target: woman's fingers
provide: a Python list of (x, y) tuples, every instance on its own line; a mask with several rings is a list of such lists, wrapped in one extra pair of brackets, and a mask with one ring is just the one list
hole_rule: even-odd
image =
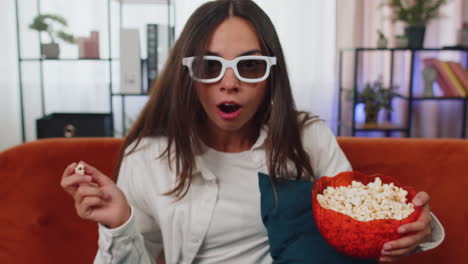
[(383, 247), (381, 254), (381, 261), (385, 261), (382, 259), (388, 259), (389, 261), (393, 258), (398, 258), (402, 256), (407, 255), (417, 248), (417, 247), (431, 231), (429, 226), (419, 232), (413, 235), (408, 235), (401, 238), (397, 240), (386, 243)]
[(90, 197), (88, 196), (83, 199), (81, 203), (77, 203), (76, 205), (76, 209), (78, 214), (81, 218), (86, 219), (94, 220), (95, 219), (91, 219), (94, 209), (103, 205), (104, 203), (103, 199), (100, 198), (95, 196)]
[(83, 202), (84, 198), (89, 197), (98, 197), (102, 199), (106, 199), (108, 197), (107, 196), (102, 190), (97, 187), (87, 184), (83, 184), (77, 189), (74, 196), (75, 202), (79, 204)]
[(429, 206), (427, 203), (424, 207), (422, 212), (418, 219), (414, 222), (403, 225), (398, 228), (398, 232), (401, 234), (419, 232), (423, 230), (429, 230), (429, 233), (426, 235), (430, 235), (432, 230), (431, 228), (431, 224), (432, 218), (429, 211)]
[(423, 219), (407, 224), (404, 225), (399, 228), (400, 234), (411, 233), (415, 232), (419, 232), (423, 230), (428, 227), (428, 224), (430, 227), (430, 221), (427, 221), (424, 217)]
[(67, 166), (67, 167), (64, 172), (62, 176), (62, 179), (72, 175), (76, 172), (74, 171), (77, 165), (77, 163), (75, 162), (71, 164)]
[(425, 192), (418, 192), (413, 199), (412, 203), (416, 206), (422, 206), (428, 204), (429, 204), (430, 198), (429, 194)]
[(96, 187), (107, 185), (111, 183), (114, 184), (114, 182), (109, 178), (95, 168), (89, 165), (82, 161), (78, 162), (83, 165), (84, 165), (85, 169), (85, 175), (78, 174), (74, 171), (79, 163), (73, 163), (67, 166), (62, 176), (61, 183), (62, 188), (66, 190), (70, 195), (75, 196), (76, 191), (80, 185), (84, 185)]
[(74, 196), (76, 191), (81, 183), (89, 183), (92, 181), (92, 177), (88, 175), (85, 175), (75, 174), (73, 175), (62, 178), (61, 183), (62, 188), (66, 190), (70, 195)]
[(62, 176), (61, 183), (62, 188), (72, 196), (75, 202), (75, 208), (77, 213), (81, 218), (101, 223), (110, 226), (114, 224), (116, 226), (128, 218), (129, 213), (127, 211), (129, 206), (122, 192), (118, 189), (113, 180), (109, 178), (95, 168), (81, 161), (80, 164), (84, 165), (84, 175), (76, 172), (77, 163), (70, 164), (65, 170)]
[(101, 186), (107, 185), (111, 183), (113, 184), (114, 182), (108, 177), (102, 173), (94, 167), (82, 161), (79, 162), (84, 165), (86, 174), (88, 174), (93, 177), (93, 178), (98, 185)]
[(383, 250), (382, 249), (382, 253), (381, 251), (382, 256), (393, 256), (395, 257), (408, 255), (409, 254), (419, 246), (417, 244), (409, 247), (403, 248), (398, 249), (389, 251)]
[(384, 243), (383, 249), (388, 252), (389, 251), (398, 250), (403, 248), (407, 248), (412, 246), (418, 243), (420, 238), (418, 235), (412, 235), (408, 236), (405, 236), (397, 240), (392, 241), (385, 244)]

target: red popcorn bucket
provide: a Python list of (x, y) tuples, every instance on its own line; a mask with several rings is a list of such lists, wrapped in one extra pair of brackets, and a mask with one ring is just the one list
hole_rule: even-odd
[(422, 207), (414, 207), (415, 211), (406, 218), (401, 220), (393, 219), (380, 219), (368, 221), (359, 221), (347, 215), (328, 209), (323, 208), (317, 200), (317, 195), (322, 193), (328, 187), (350, 186), (353, 180), (361, 182), (364, 185), (374, 181), (376, 177), (380, 178), (383, 184), (387, 184), (392, 183), (396, 186), (402, 188), (409, 193), (406, 195), (407, 203), (411, 202), (416, 194), (416, 190), (410, 187), (403, 186), (395, 179), (391, 177), (378, 174), (368, 175), (356, 171), (352, 172), (344, 172), (332, 177), (322, 177), (315, 182), (312, 192), (312, 201), (313, 213), (316, 224), (320, 232), (326, 241), (338, 251), (346, 255), (357, 258), (366, 259), (375, 259), (379, 257), (383, 246), (386, 242), (398, 239), (402, 237), (396, 230), (402, 225), (416, 221), (419, 217), (422, 211)]

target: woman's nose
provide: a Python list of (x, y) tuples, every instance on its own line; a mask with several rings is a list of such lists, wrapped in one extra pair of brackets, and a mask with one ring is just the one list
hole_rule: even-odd
[(240, 80), (236, 77), (232, 68), (228, 68), (225, 73), (222, 79), (221, 78), (220, 89), (223, 91), (229, 91), (227, 92), (235, 91), (237, 92), (239, 88), (239, 86)]

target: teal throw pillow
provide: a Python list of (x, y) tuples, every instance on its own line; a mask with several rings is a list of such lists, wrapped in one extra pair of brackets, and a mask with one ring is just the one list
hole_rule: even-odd
[(270, 179), (268, 174), (258, 173), (259, 179), (259, 186), (261, 194), (261, 212), (262, 220), (267, 229), (270, 247), (270, 253), (273, 259), (274, 264), (306, 264), (371, 263), (378, 263), (374, 260), (369, 260), (355, 259), (342, 254), (329, 245), (323, 238), (318, 230), (313, 217), (311, 195), (313, 183), (308, 181), (290, 180), (283, 184), (277, 184), (278, 207), (276, 208), (275, 197)]

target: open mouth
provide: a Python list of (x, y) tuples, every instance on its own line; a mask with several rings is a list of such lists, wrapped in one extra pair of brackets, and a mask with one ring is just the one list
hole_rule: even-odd
[(241, 106), (235, 103), (229, 102), (231, 103), (224, 102), (226, 103), (222, 103), (217, 106), (222, 112), (228, 114), (233, 113), (237, 111), (241, 108)]

